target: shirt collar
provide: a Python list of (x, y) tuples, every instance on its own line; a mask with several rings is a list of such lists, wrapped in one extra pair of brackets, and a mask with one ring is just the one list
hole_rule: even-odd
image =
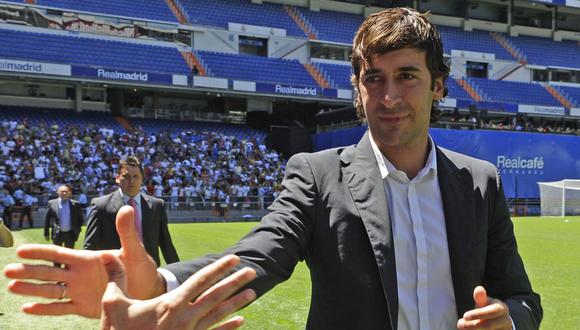
[[(379, 149), (375, 142), (371, 132), (369, 131), (369, 135), (371, 146), (379, 167), (381, 178), (384, 179), (389, 175), (389, 173), (397, 171), (393, 164), (385, 157)], [(432, 170), (437, 175), (437, 164), (435, 154), (434, 142), (429, 134), (428, 139), (429, 147), (429, 153), (424, 167), (418, 173), (417, 177), (421, 177), (427, 174)]]
[(140, 205), (141, 200), (140, 195), (140, 193), (139, 193), (135, 196), (132, 197), (127, 195), (122, 192), (121, 188), (118, 189), (120, 190), (118, 190), (122, 197), (124, 204), (128, 204), (129, 200), (129, 199), (133, 198), (136, 202), (137, 205)]

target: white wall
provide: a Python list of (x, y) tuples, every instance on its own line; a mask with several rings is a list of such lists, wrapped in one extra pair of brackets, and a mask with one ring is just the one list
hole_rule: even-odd
[(219, 52), (237, 54), (239, 53), (239, 38), (237, 33), (224, 30), (209, 30), (202, 32), (194, 31), (194, 37), (193, 48), (197, 50), (202, 50)]
[(12, 96), (0, 95), (0, 104), (4, 105), (23, 106), (37, 107), (48, 108), (54, 108), (71, 109), (71, 112), (75, 107), (75, 100), (69, 100), (46, 98), (35, 98), (16, 96)]
[(268, 56), (273, 58), (296, 59), (302, 63), (304, 63), (307, 61), (309, 53), (309, 46), (308, 42), (304, 39), (287, 38), (283, 38), (271, 37), (268, 41)]

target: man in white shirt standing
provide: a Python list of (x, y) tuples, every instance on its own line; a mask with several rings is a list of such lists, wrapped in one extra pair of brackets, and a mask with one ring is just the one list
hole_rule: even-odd
[[(226, 252), (239, 255), (242, 265), (256, 270), (257, 278), (249, 285), (259, 296), (290, 277), (297, 263), (304, 260), (309, 268), (312, 281), (312, 299), (307, 325), (307, 329), (538, 329), (543, 314), (539, 296), (533, 291), (518, 252), (509, 212), (497, 170), (492, 164), (438, 147), (429, 137), (428, 130), (434, 105), (446, 95), (445, 83), (449, 70), (444, 60), (441, 39), (426, 15), (407, 8), (391, 8), (368, 16), (355, 36), (352, 56), (353, 76), (357, 115), (368, 124), (368, 130), (357, 145), (295, 155), (288, 161), (282, 191), (258, 226)], [(139, 263), (139, 275), (130, 275), (130, 269), (137, 269), (130, 256), (124, 256), (129, 282), (140, 282), (139, 290), (128, 290), (131, 296), (143, 299), (158, 296), (156, 304), (128, 301), (120, 291), (107, 291), (103, 299), (116, 310), (104, 310), (105, 318), (112, 324), (130, 325), (145, 321), (144, 315), (170, 300), (161, 293), (182, 289), (196, 271), (216, 260), (216, 256), (178, 263), (156, 270), (153, 264)], [(80, 297), (71, 297), (77, 304), (76, 314), (96, 303)], [(83, 255), (69, 251), (59, 251), (79, 262)], [(145, 314), (125, 317), (130, 309)], [(158, 325), (172, 318), (158, 318), (152, 324)], [(118, 223), (123, 223), (126, 217), (118, 217)]]

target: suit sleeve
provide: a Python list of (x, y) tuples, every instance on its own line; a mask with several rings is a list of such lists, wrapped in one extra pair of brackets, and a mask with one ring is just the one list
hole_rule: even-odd
[(284, 189), (279, 196), (269, 208), (269, 213), (263, 217), (261, 223), (245, 236), (234, 246), (222, 254), (208, 256), (195, 260), (168, 265), (167, 269), (177, 276), (178, 281), (182, 283), (199, 269), (226, 254), (237, 254), (242, 261), (238, 269), (246, 266), (255, 269), (257, 273), (257, 278), (247, 286), (254, 289), (258, 295), (262, 295), (279, 283), (288, 279), (293, 272), (295, 265), (305, 258), (308, 248), (316, 206), (316, 190), (314, 178), (309, 163), (304, 155), (299, 154), (292, 157), (287, 163), (285, 177), (282, 183)]
[(161, 219), (160, 220), (160, 227), (161, 225), (159, 236), (160, 244), (160, 248), (162, 252), (166, 264), (174, 263), (179, 261), (178, 255), (172, 241), (170, 233), (168, 227), (168, 222), (167, 215), (165, 209), (165, 205), (163, 201), (161, 201), (160, 206)]
[(87, 221), (87, 226), (83, 248), (89, 250), (99, 250), (103, 249), (102, 244), (102, 212), (105, 212), (101, 208), (96, 205), (94, 199), (91, 203), (90, 210)]
[(496, 173), (495, 184), (489, 188), (494, 190), (495, 196), (491, 205), (492, 210), (488, 233), (488, 251), (483, 285), (487, 290), (489, 295), (503, 301), (507, 304), (516, 329), (538, 329), (543, 315), (540, 299), (540, 296), (533, 291), (521, 258), (518, 252), (513, 227), (500, 178)]
[(51, 204), (49, 201), (48, 206), (45, 216), (44, 233), (44, 237), (50, 237), (51, 216), (52, 209), (51, 208)]
[(81, 206), (77, 201), (74, 202), (75, 212), (75, 219), (73, 219), (74, 223), (74, 227), (73, 228), (75, 236), (75, 241), (79, 239), (78, 238), (80, 234), (84, 220), (83, 210)]

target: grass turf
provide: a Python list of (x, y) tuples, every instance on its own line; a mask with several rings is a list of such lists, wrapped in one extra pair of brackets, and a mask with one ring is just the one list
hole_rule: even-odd
[[(520, 250), (529, 276), (535, 290), (541, 294), (544, 311), (544, 319), (541, 329), (580, 329), (580, 298), (580, 286), (576, 285), (576, 274), (580, 273), (580, 217), (552, 218), (527, 217), (514, 219), (515, 230)], [(306, 266), (300, 262), (290, 280), (278, 286), (238, 314), (246, 318), (245, 329), (304, 329), (310, 300), (310, 279)], [(170, 229), (177, 249), (182, 261), (209, 253), (220, 252), (235, 242), (257, 223), (216, 223), (212, 224), (171, 224)], [(0, 329), (97, 329), (99, 324), (98, 320), (90, 320), (75, 316), (47, 317), (29, 316), (19, 311), (22, 304), (36, 299), (9, 294), (5, 289), (0, 289)], [(43, 242), (42, 231), (38, 229), (15, 231), (15, 245)], [(0, 265), (18, 261), (13, 248), (0, 250)], [(8, 281), (1, 275), (0, 286), (4, 287)]]

